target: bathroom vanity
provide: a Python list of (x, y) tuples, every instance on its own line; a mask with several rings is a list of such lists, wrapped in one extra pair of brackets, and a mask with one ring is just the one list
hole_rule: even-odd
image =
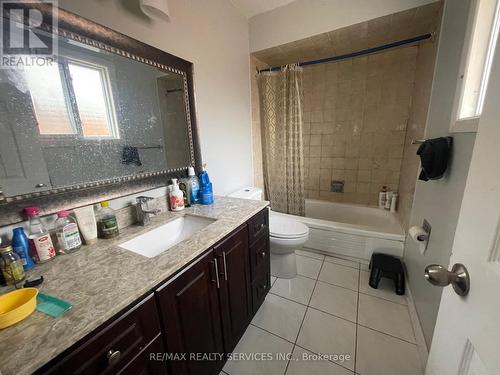
[[(131, 226), (123, 231), (117, 239), (101, 240), (97, 245), (84, 247), (78, 252), (39, 266), (36, 271), (47, 279), (39, 290), (69, 300), (74, 307), (60, 318), (54, 319), (37, 312), (18, 324), (0, 332), (1, 370), (3, 374), (73, 374), (119, 373), (134, 374), (219, 374), (225, 360), (224, 354), (232, 352), (270, 288), (270, 272), (268, 211), (266, 202), (218, 197), (214, 206), (194, 206), (181, 214), (169, 213), (153, 219), (150, 227)], [(163, 225), (167, 222), (187, 214), (215, 219), (213, 223), (157, 256), (149, 258), (121, 248), (120, 244)], [(209, 360), (199, 358), (205, 354)], [(194, 361), (191, 355), (199, 356)]]
[[(217, 197), (214, 204), (207, 206), (195, 205), (181, 212), (167, 212), (151, 219), (147, 226), (131, 225), (135, 220), (134, 206), (121, 208), (126, 215), (118, 215), (120, 235), (83, 248), (72, 254), (59, 256), (29, 272), (28, 279), (45, 276), (39, 291), (69, 301), (73, 308), (57, 319), (36, 311), (26, 319), (0, 332), (0, 374), (95, 374), (99, 373), (146, 374), (218, 374), (224, 363), (224, 354), (232, 352), (270, 288), (269, 236), (267, 202)], [(170, 179), (185, 177), (188, 166), (201, 172), (202, 162), (195, 107), (192, 63), (58, 8), (58, 28), (51, 23), (52, 5), (41, 1), (18, 4), (24, 15), (33, 9), (44, 18), (39, 28), (32, 28), (28, 19), (4, 11), (4, 21), (23, 24), (46, 42), (58, 44), (57, 64), (25, 70), (14, 67), (0, 71), (2, 90), (0, 97), (5, 129), (0, 158), (9, 162), (11, 170), (0, 178), (0, 226), (5, 227), (23, 222), (23, 207), (38, 206), (42, 215), (165, 187)], [(61, 115), (57, 122), (47, 120), (50, 113), (45, 98), (51, 98)], [(85, 101), (91, 96), (98, 111), (84, 115)], [(95, 85), (89, 89), (84, 78), (93, 75)], [(48, 88), (60, 94), (54, 100)], [(158, 198), (159, 205), (166, 206), (166, 199)], [(97, 126), (89, 118), (99, 118)], [(192, 358), (190, 354), (212, 358)], [(1, 288), (0, 293), (8, 292), (9, 288)]]

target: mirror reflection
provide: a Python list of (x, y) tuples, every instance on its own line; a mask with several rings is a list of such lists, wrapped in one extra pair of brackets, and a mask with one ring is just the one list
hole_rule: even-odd
[(60, 40), (57, 61), (43, 66), (28, 66), (0, 70), (0, 185), (5, 195), (9, 196), (148, 172), (187, 167), (192, 164), (184, 79), (182, 75), (153, 67), (109, 52), (68, 40)]

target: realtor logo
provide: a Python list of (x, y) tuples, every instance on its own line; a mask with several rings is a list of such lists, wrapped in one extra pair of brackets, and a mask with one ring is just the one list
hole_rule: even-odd
[[(57, 27), (57, 16), (56, 12), (57, 8), (55, 1), (45, 1), (43, 2), (30, 0), (22, 1), (0, 0), (1, 43), (0, 62), (3, 67), (15, 67), (27, 65), (46, 65), (50, 64), (54, 61), (57, 50), (57, 39), (55, 34), (51, 35), (46, 31), (42, 32), (41, 25), (47, 26), (54, 31)], [(43, 7), (43, 12), (40, 8), (41, 4)]]

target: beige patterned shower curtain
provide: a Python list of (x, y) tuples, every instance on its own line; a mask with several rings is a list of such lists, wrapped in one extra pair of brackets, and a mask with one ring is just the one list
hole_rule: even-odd
[(258, 74), (262, 136), (264, 183), (267, 198), (271, 203), (271, 208), (276, 211), (298, 215), (304, 215), (304, 166), (302, 132), (302, 103), (303, 99), (302, 78), (302, 68), (296, 65), (287, 65), (278, 72), (262, 72)]

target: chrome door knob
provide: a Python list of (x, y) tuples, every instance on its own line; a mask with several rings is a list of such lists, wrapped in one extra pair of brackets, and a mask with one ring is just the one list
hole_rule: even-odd
[(461, 296), (466, 296), (470, 289), (470, 279), (469, 274), (466, 268), (463, 264), (458, 263), (453, 266), (451, 271), (449, 271), (444, 267), (440, 265), (430, 265), (425, 268), (425, 278), (432, 284), (436, 286), (444, 287), (451, 284), (456, 293)]

